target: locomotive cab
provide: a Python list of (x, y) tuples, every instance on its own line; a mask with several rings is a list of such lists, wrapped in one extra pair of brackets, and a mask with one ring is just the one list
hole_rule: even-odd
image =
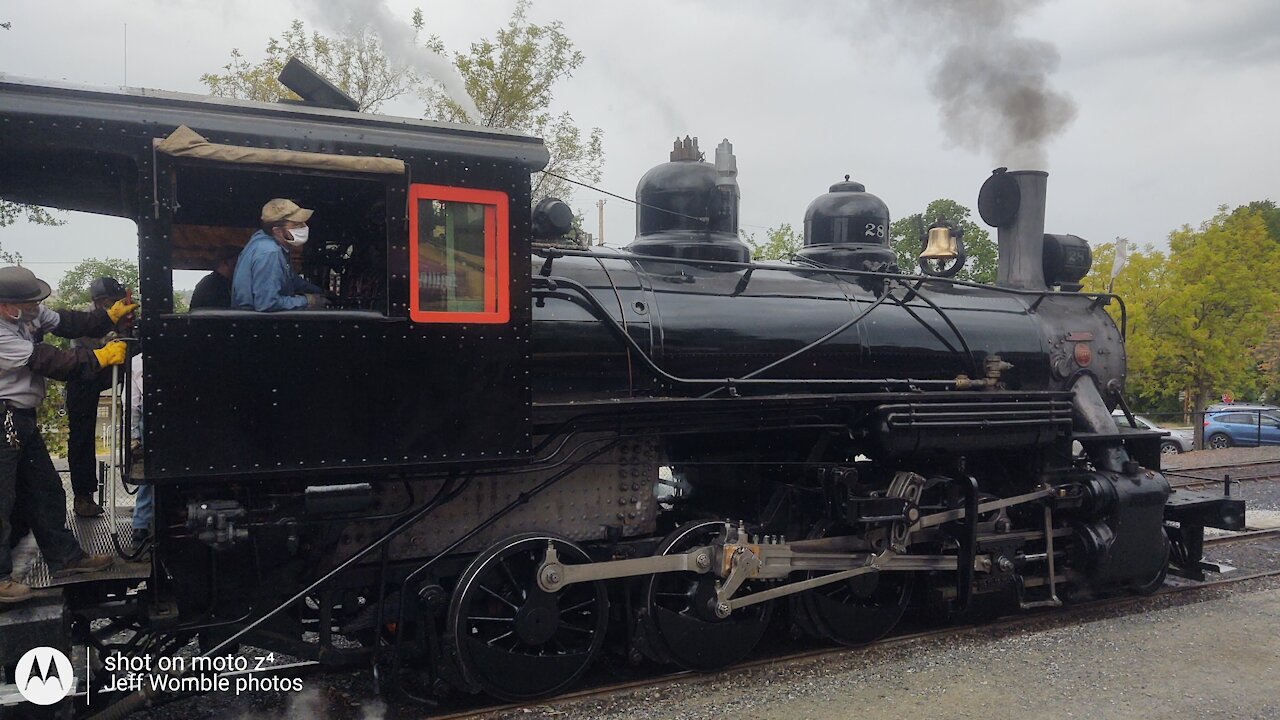
[[(131, 218), (138, 224), (141, 317), (136, 328), (144, 365), (143, 457), (131, 458), (137, 481), (150, 482), (259, 477), (304, 472), (314, 479), (396, 467), (435, 467), (526, 456), (530, 447), (529, 348), (530, 294), (527, 274), (510, 271), (529, 264), (530, 173), (544, 166), (548, 154), (539, 140), (501, 131), (382, 117), (310, 106), (231, 102), (152, 91), (108, 92), (3, 79), (6, 171), (4, 196), (15, 200)], [(292, 268), (331, 296), (329, 310), (266, 312), (228, 308), (175, 312), (173, 271), (211, 268), (218, 247), (243, 245), (258, 228), (263, 203), (279, 196), (315, 210), (310, 241), (291, 256)]]
[[(143, 297), (161, 298), (159, 310), (143, 327), (147, 395), (158, 399), (146, 408), (143, 474), (146, 479), (200, 475), (258, 475), (281, 471), (350, 472), (349, 466), (415, 465), (521, 455), (529, 449), (527, 355), (520, 338), (529, 331), (527, 292), (513, 286), (511, 253), (527, 258), (527, 249), (510, 242), (512, 214), (527, 223), (527, 210), (513, 213), (511, 197), (491, 178), (489, 188), (460, 183), (450, 162), (440, 174), (420, 173), (432, 182), (415, 182), (404, 162), (380, 162), (372, 172), (342, 167), (335, 171), (278, 163), (261, 167), (177, 157), (157, 159), (157, 214), (141, 238)], [(288, 197), (313, 210), (311, 241), (291, 257), (293, 269), (328, 293), (332, 309), (267, 312), (233, 308), (172, 312), (171, 269), (199, 266), (217, 245), (243, 244), (254, 231), (261, 204), (271, 197)], [(462, 398), (449, 390), (459, 385), (479, 389), (470, 399), (491, 407), (495, 415), (480, 422), (464, 410)], [(403, 383), (385, 383), (387, 376), (403, 378)], [(527, 198), (527, 185), (514, 185)]]

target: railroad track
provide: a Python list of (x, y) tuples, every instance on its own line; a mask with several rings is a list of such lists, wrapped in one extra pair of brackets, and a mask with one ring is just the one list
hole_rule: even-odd
[[(1058, 610), (1032, 612), (977, 625), (962, 625), (892, 636), (873, 643), (855, 648), (841, 646), (811, 649), (743, 662), (713, 673), (700, 673), (680, 671), (584, 689), (529, 703), (508, 703), (468, 709), (432, 716), (432, 720), (467, 720), (483, 718), (492, 714), (516, 711), (529, 712), (549, 704), (600, 698), (631, 690), (659, 688), (694, 678), (705, 678), (708, 683), (749, 669), (835, 657), (848, 653), (890, 649), (918, 642), (959, 636), (980, 629), (985, 633), (1002, 630), (1018, 630), (1050, 618), (1061, 621), (1088, 616), (1101, 611), (1121, 609), (1148, 601), (1153, 597), (1192, 594), (1253, 580), (1280, 576), (1280, 567), (1271, 570), (1235, 575), (1214, 580), (1183, 585), (1166, 585), (1151, 595), (1109, 598), (1074, 604)], [(1205, 546), (1223, 545), (1280, 536), (1280, 529), (1248, 532), (1206, 539)]]
[(1280, 528), (1271, 528), (1238, 532), (1228, 535), (1219, 535), (1206, 537), (1203, 542), (1204, 547), (1210, 547), (1228, 545), (1276, 537), (1280, 537)]
[(1203, 487), (1222, 486), (1228, 476), (1232, 483), (1255, 482), (1276, 480), (1280, 479), (1280, 460), (1259, 461), (1178, 469), (1163, 470), (1163, 474), (1171, 479), (1170, 484), (1175, 488), (1195, 489)]

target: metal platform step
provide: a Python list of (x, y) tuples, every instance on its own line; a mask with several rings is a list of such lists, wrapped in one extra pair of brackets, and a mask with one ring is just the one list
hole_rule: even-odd
[[(152, 572), (149, 558), (144, 556), (141, 562), (128, 562), (117, 556), (111, 537), (110, 522), (105, 515), (94, 518), (81, 518), (68, 511), (66, 523), (87, 553), (111, 555), (116, 557), (115, 563), (104, 571), (54, 578), (35, 545), (34, 538), (29, 535), (14, 549), (14, 576), (33, 588), (48, 588), (101, 580), (122, 580), (148, 578)], [(135, 551), (131, 538), (131, 507), (118, 507), (116, 517), (117, 530), (121, 549), (127, 553)]]

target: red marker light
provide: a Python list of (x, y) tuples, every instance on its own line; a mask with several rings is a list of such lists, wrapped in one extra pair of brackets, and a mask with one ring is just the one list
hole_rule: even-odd
[(1092, 357), (1091, 348), (1087, 343), (1081, 342), (1074, 345), (1074, 358), (1077, 364), (1082, 367), (1086, 367), (1090, 364)]

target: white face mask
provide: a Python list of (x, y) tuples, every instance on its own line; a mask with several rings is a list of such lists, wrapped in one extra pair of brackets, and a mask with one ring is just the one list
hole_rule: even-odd
[(309, 231), (309, 227), (303, 226), (304, 227), (291, 229), (286, 231), (292, 238), (286, 237), (284, 241), (293, 247), (300, 247), (307, 242)]

